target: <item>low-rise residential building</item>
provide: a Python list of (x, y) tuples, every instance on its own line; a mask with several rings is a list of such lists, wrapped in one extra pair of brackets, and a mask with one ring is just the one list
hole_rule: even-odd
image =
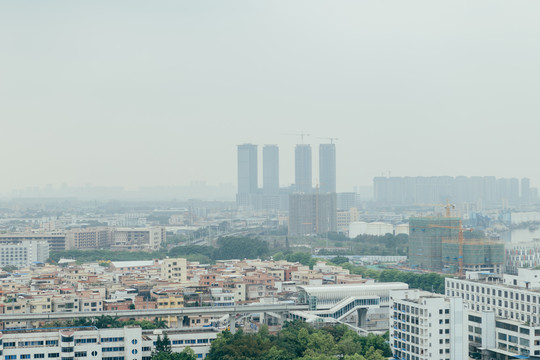
[(187, 283), (187, 260), (184, 258), (173, 258), (171, 259), (167, 258), (161, 261), (161, 279), (171, 281), (183, 283)]

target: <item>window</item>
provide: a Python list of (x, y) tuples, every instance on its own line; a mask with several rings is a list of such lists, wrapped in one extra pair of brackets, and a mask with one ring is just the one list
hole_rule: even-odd
[(29, 359), (31, 358), (30, 354), (21, 354), (20, 357), (20, 359)]
[(57, 346), (58, 344), (58, 340), (46, 340), (45, 344), (48, 346)]
[(45, 358), (45, 354), (34, 354), (33, 358), (34, 357), (36, 359), (38, 359)]
[(16, 355), (6, 355), (5, 358), (7, 360), (14, 360), (16, 359)]
[(87, 356), (87, 352), (86, 351), (82, 351), (80, 352), (75, 352), (75, 357), (85, 357)]
[(59, 353), (49, 353), (48, 356), (48, 358), (57, 358), (59, 357)]
[(95, 338), (84, 338), (80, 339), (75, 339), (75, 344), (88, 343), (96, 343), (97, 341), (97, 339)]

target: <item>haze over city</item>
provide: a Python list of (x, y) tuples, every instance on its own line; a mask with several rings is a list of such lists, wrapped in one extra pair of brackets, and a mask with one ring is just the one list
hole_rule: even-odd
[(356, 185), (371, 185), (374, 176), (489, 175), (500, 177), (529, 177), (535, 186), (540, 180), (535, 151), (538, 129), (537, 87), (539, 79), (538, 15), (540, 6), (537, 2), (469, 1), (438, 2), (426, 1), (364, 1), (230, 2), (142, 1), (118, 2), (29, 1), (0, 3), (0, 92), (2, 99), (0, 157), (2, 172), (0, 194), (16, 188), (54, 184), (138, 187), (142, 186), (183, 185), (202, 180), (210, 184), (236, 183), (236, 145), (244, 143), (280, 145), (280, 181), (283, 186), (294, 182), (294, 145), (300, 142), (299, 132), (312, 134), (304, 139), (314, 147), (336, 137), (338, 191), (351, 191)]

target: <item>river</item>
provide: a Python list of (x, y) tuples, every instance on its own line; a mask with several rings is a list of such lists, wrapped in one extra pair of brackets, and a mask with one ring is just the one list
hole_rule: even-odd
[(534, 239), (539, 239), (540, 242), (540, 227), (532, 231), (528, 229), (530, 228), (515, 229), (503, 232), (501, 235), (501, 239), (505, 242), (506, 245), (524, 243), (529, 243), (534, 241)]

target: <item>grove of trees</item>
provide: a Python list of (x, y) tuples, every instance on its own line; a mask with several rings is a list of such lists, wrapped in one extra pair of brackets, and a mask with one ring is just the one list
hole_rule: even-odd
[(351, 330), (345, 325), (340, 325), (316, 329), (301, 321), (295, 321), (290, 323), (286, 323), (281, 331), (275, 335), (270, 335), (266, 326), (262, 327), (257, 334), (247, 334), (240, 330), (233, 334), (228, 331), (222, 332), (212, 344), (210, 352), (206, 359), (210, 360), (333, 360), (337, 358), (348, 360), (383, 360), (392, 355), (390, 348), (384, 337), (371, 334), (364, 337)]

